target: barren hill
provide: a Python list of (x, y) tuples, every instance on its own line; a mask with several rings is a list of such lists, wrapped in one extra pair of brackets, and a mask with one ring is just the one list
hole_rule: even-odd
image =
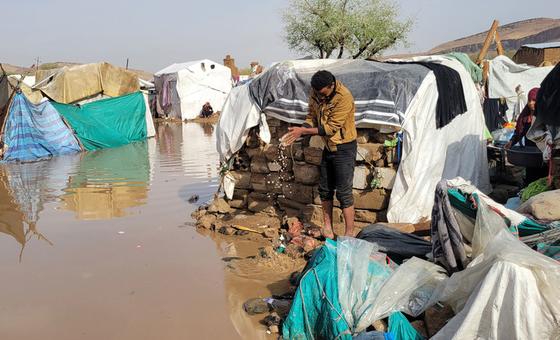
[[(533, 43), (539, 43), (556, 41), (560, 41), (560, 19), (544, 18), (534, 18), (499, 26), (498, 30), (504, 49), (510, 51), (515, 51), (524, 44)], [(475, 53), (480, 51), (487, 33), (486, 31), (480, 33), (448, 42), (438, 46), (427, 52), (430, 54), (437, 54), (455, 51), (467, 53)], [(491, 22), (487, 25), (490, 27)]]

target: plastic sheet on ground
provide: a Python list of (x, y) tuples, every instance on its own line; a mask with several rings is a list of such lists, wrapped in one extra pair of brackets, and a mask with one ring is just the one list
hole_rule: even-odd
[(438, 299), (450, 305), (457, 314), (432, 339), (560, 339), (560, 293), (557, 288), (560, 281), (560, 263), (536, 252), (524, 244), (509, 232), (503, 218), (488, 206), (483, 200), (479, 200), (479, 205), (473, 237), (473, 260), (465, 270), (453, 274), (438, 290)]
[(392, 312), (400, 311), (415, 317), (435, 303), (434, 292), (438, 285), (447, 277), (442, 272), (442, 268), (432, 263), (416, 258), (412, 258), (399, 267), (384, 263), (387, 259), (384, 254), (377, 252), (377, 245), (365, 241), (353, 238), (339, 237), (337, 250), (338, 272), (339, 300), (344, 314), (354, 333), (362, 332), (375, 321), (389, 316)]

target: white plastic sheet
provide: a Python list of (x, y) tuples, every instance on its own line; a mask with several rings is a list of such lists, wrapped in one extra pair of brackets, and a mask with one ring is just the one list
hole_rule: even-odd
[(506, 98), (508, 107), (507, 115), (508, 119), (512, 119), (515, 107), (518, 100), (518, 96), (515, 90), (518, 85), (521, 85), (524, 93), (522, 102), (526, 102), (528, 92), (535, 87), (539, 87), (541, 83), (549, 72), (554, 68), (552, 67), (535, 67), (524, 64), (517, 64), (506, 56), (499, 56), (490, 61), (488, 84), (488, 92), (489, 98)]
[(442, 268), (432, 263), (416, 258), (411, 258), (399, 267), (394, 264), (388, 266), (386, 255), (377, 251), (378, 247), (376, 244), (354, 238), (340, 237), (337, 243), (337, 259), (339, 300), (346, 320), (351, 327), (354, 333), (362, 332), (375, 321), (387, 317), (393, 312), (400, 311), (416, 317), (436, 302), (435, 295), (436, 289), (446, 277), (442, 272)]
[(560, 339), (560, 292), (557, 287), (560, 280), (560, 264), (553, 260), (532, 250), (516, 238), (508, 231), (503, 218), (487, 206), (484, 202), (480, 200), (473, 240), (473, 260), (465, 270), (453, 274), (439, 290), (439, 299), (450, 305), (457, 314), (432, 339)]
[(219, 122), (216, 128), (216, 146), (222, 161), (229, 159), (235, 153), (240, 150), (248, 135), (250, 129), (256, 126), (260, 126), (260, 138), (266, 143), (270, 143), (270, 133), (264, 116), (250, 98), (248, 85), (243, 85), (232, 89), (226, 102), (223, 107)]
[(397, 174), (389, 205), (388, 218), (390, 222), (401, 223), (415, 223), (430, 217), (434, 199), (435, 186), (442, 179), (450, 179), (460, 176), (470, 181), (482, 191), (488, 193), (491, 189), (488, 172), (486, 142), (483, 135), (485, 124), (484, 117), (477, 90), (468, 73), (458, 61), (439, 56), (412, 59), (418, 61), (436, 62), (455, 69), (461, 77), (467, 108), (466, 112), (456, 117), (447, 125), (440, 129), (436, 129), (436, 107), (438, 96), (436, 80), (432, 72), (428, 74), (408, 108), (403, 125), (403, 146), (402, 159)]

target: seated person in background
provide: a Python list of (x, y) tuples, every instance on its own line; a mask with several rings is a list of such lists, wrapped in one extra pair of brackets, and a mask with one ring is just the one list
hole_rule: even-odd
[(203, 118), (206, 118), (212, 116), (213, 112), (214, 112), (212, 107), (209, 102), (207, 102), (203, 105), (200, 116)]
[[(524, 139), (535, 117), (535, 113), (536, 101), (539, 88), (533, 88), (528, 95), (528, 102), (527, 104), (517, 119), (516, 128), (514, 134), (510, 140), (505, 146), (506, 149), (509, 149)], [(525, 145), (521, 146), (535, 146), (535, 143), (530, 140), (525, 138)]]

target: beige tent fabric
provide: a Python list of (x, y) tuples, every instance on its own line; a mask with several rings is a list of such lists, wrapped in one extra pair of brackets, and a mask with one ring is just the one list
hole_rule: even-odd
[(37, 84), (36, 88), (40, 90), (47, 96), (57, 102), (69, 104), (100, 94), (112, 97), (115, 97), (139, 91), (139, 85), (138, 76), (132, 72), (112, 65), (107, 63), (98, 63), (94, 64), (88, 64), (70, 67), (64, 67), (60, 69), (53, 75), (49, 75), (49, 70), (36, 73)]

